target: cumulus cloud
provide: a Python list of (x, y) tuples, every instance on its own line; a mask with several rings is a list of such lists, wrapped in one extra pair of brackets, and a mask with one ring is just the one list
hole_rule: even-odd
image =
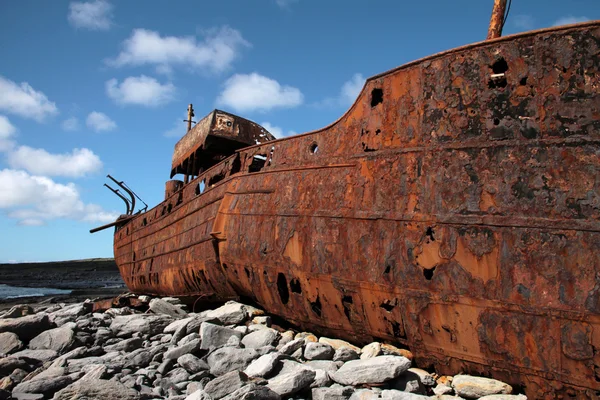
[(263, 127), (277, 138), (280, 138), (292, 136), (297, 134), (296, 132), (291, 130), (286, 132), (280, 127), (270, 124), (272, 123), (266, 122), (264, 122), (259, 125), (263, 126)]
[(82, 2), (70, 2), (69, 9), (68, 20), (74, 27), (92, 30), (108, 30), (113, 25), (112, 20), (112, 10), (113, 6), (108, 2), (104, 0), (94, 0), (96, 1)]
[(242, 36), (240, 32), (227, 26), (206, 31), (203, 40), (199, 41), (193, 36), (182, 37), (170, 36), (162, 36), (157, 32), (144, 29), (135, 29), (130, 37), (124, 41), (122, 51), (115, 59), (107, 60), (108, 64), (117, 67), (127, 66), (156, 65), (160, 73), (171, 72), (171, 67), (176, 65), (189, 67), (198, 70), (207, 70), (213, 72), (220, 72), (228, 69), (238, 56), (241, 49), (251, 45)]
[(231, 77), (225, 82), (223, 90), (217, 100), (217, 104), (229, 107), (237, 111), (244, 112), (257, 110), (260, 111), (266, 111), (276, 108), (290, 108), (298, 106), (303, 103), (303, 95), (299, 89), (286, 85), (282, 86), (277, 81), (255, 73), (249, 74), (236, 74)]
[(87, 148), (75, 149), (70, 153), (60, 154), (52, 154), (43, 149), (38, 149), (27, 146), (20, 146), (8, 154), (8, 162), (11, 167), (25, 170), (36, 175), (55, 176), (79, 177), (99, 171), (103, 165), (99, 157)]
[(584, 16), (577, 17), (570, 15), (561, 18), (554, 22), (553, 26), (567, 25), (572, 24), (589, 21), (590, 20), (588, 17)]
[(342, 85), (340, 92), (336, 97), (328, 97), (313, 104), (315, 107), (327, 107), (331, 108), (338, 107), (347, 107), (353, 104), (363, 87), (366, 79), (359, 73), (355, 73), (353, 77)]
[(63, 121), (61, 124), (62, 129), (66, 131), (77, 131), (79, 128), (79, 122), (77, 118), (76, 117), (72, 117)]
[(11, 123), (7, 117), (0, 115), (0, 152), (7, 151), (13, 148), (15, 144), (12, 138), (16, 134), (17, 130)]
[(94, 111), (87, 116), (86, 123), (87, 127), (97, 132), (110, 131), (116, 129), (117, 126), (115, 122), (109, 118), (106, 114), (100, 112)]
[(60, 184), (47, 177), (31, 175), (24, 171), (11, 169), (2, 169), (0, 173), (0, 185), (4, 190), (0, 191), (0, 208), (5, 210), (8, 217), (15, 219), (22, 225), (34, 226), (43, 224), (50, 220), (61, 218), (89, 222), (99, 222), (104, 223), (113, 221), (118, 217), (118, 213), (103, 210), (99, 205), (91, 204), (85, 204), (81, 199), (77, 187), (72, 183)]
[(0, 76), (0, 110), (9, 113), (15, 114), (25, 118), (30, 118), (40, 122), (44, 121), (48, 117), (57, 114), (58, 110), (54, 102), (49, 101), (44, 93), (34, 90), (27, 82), (23, 82), (19, 85), (12, 81)]
[(518, 29), (523, 30), (530, 30), (534, 28), (535, 26), (534, 18), (532, 16), (528, 15), (520, 14), (521, 15), (516, 15), (510, 19), (511, 23)]
[(173, 98), (176, 91), (175, 86), (171, 83), (162, 84), (153, 78), (142, 75), (138, 77), (127, 77), (120, 85), (116, 79), (112, 79), (106, 82), (106, 91), (108, 96), (116, 102), (124, 105), (129, 104), (153, 107), (170, 102)]

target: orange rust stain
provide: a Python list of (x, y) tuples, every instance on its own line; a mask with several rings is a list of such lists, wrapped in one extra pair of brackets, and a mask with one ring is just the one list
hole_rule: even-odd
[(482, 279), (484, 283), (492, 279), (496, 279), (498, 276), (498, 261), (499, 249), (496, 245), (492, 250), (492, 251), (479, 257), (471, 252), (468, 248), (463, 238), (458, 237), (457, 244), (456, 253), (453, 258), (466, 270), (471, 273), (473, 277)]
[(303, 247), (302, 243), (299, 237), (298, 232), (294, 232), (292, 236), (288, 240), (283, 253), (284, 256), (289, 258), (294, 264), (299, 265), (303, 265), (302, 249)]

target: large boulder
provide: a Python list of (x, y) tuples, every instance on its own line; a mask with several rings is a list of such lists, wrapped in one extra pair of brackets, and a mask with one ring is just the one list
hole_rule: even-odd
[(272, 353), (268, 353), (251, 362), (245, 370), (245, 374), (251, 377), (258, 377), (263, 378), (268, 376), (275, 368), (280, 359), (284, 356), (276, 351)]
[(195, 352), (200, 346), (200, 339), (196, 339), (187, 343), (171, 349), (165, 352), (164, 357), (166, 359), (177, 359), (183, 355)]
[(187, 371), (191, 374), (194, 374), (204, 370), (209, 370), (210, 368), (208, 364), (204, 361), (200, 359), (192, 354), (185, 354), (177, 358), (177, 363)]
[(512, 394), (512, 387), (506, 383), (493, 379), (478, 377), (467, 375), (456, 375), (452, 381), (452, 386), (458, 395), (465, 398), (479, 398), (485, 396), (496, 394)]
[(377, 384), (392, 380), (409, 369), (411, 361), (404, 357), (396, 356), (380, 356), (362, 360), (352, 360), (347, 362), (337, 371), (330, 376), (334, 381), (343, 385)]
[(49, 317), (50, 321), (54, 323), (58, 326), (62, 326), (66, 323), (75, 321), (78, 317), (92, 312), (93, 307), (93, 303), (87, 300), (86, 302), (74, 304), (62, 307), (62, 308), (56, 311), (49, 313)]
[(220, 399), (235, 391), (245, 385), (249, 378), (242, 372), (235, 370), (237, 371), (232, 371), (216, 378), (206, 384), (204, 390), (209, 396), (215, 400)]
[(181, 318), (186, 316), (187, 314), (182, 308), (172, 304), (162, 299), (155, 298), (150, 301), (149, 306), (150, 311), (156, 314), (163, 314), (168, 315), (174, 318)]
[(279, 337), (279, 333), (275, 330), (270, 328), (265, 327), (265, 328), (257, 330), (244, 336), (241, 341), (245, 347), (258, 348), (266, 346), (270, 346), (275, 344)]
[(41, 333), (30, 341), (29, 348), (33, 350), (53, 350), (60, 354), (64, 353), (71, 350), (75, 344), (75, 333), (70, 327), (64, 326), (59, 328), (51, 329)]
[(41, 350), (34, 350), (26, 349), (12, 354), (12, 357), (22, 358), (28, 361), (32, 360), (42, 362), (50, 361), (56, 358), (58, 355), (57, 351), (47, 349)]
[(19, 350), (23, 348), (23, 344), (19, 338), (15, 333), (11, 332), (4, 332), (0, 334), (0, 354), (6, 355), (14, 352)]
[(244, 348), (244, 349), (232, 347), (223, 347), (216, 350), (207, 357), (207, 362), (210, 367), (210, 373), (215, 376), (219, 376), (235, 370), (244, 370), (252, 361), (261, 355), (254, 349), (250, 348), (248, 349)]
[(334, 354), (335, 354), (335, 350), (329, 344), (316, 342), (307, 342), (304, 351), (304, 357), (308, 360), (331, 360)]
[(110, 329), (119, 337), (130, 337), (135, 333), (139, 333), (145, 335), (153, 336), (163, 332), (164, 328), (172, 322), (173, 318), (167, 315), (135, 314), (132, 315), (116, 316), (110, 324)]
[(11, 319), (0, 319), (0, 333), (5, 332), (11, 332), (16, 334), (23, 342), (28, 342), (33, 338), (43, 332), (51, 328), (51, 324), (47, 314), (39, 313), (40, 314), (29, 315), (22, 317)]
[(135, 390), (127, 387), (121, 383), (113, 381), (94, 379), (88, 379), (84, 380), (80, 380), (75, 383), (70, 385), (56, 393), (53, 399), (58, 400), (103, 399), (120, 400), (139, 400), (141, 395)]
[(276, 376), (268, 381), (267, 387), (283, 397), (286, 397), (310, 386), (316, 376), (316, 372), (314, 370), (302, 368), (285, 374), (280, 374)]
[(242, 338), (242, 333), (233, 329), (221, 326), (207, 322), (203, 322), (200, 327), (201, 349), (212, 350), (226, 345), (232, 336), (236, 336), (238, 340)]
[(234, 325), (239, 324), (246, 321), (248, 317), (248, 310), (246, 305), (232, 301), (230, 301), (222, 306), (214, 310), (208, 310), (202, 313), (201, 312), (201, 316), (207, 318), (215, 318), (219, 320), (223, 325)]
[(46, 378), (34, 379), (22, 382), (13, 388), (12, 393), (15, 398), (17, 393), (38, 393), (43, 394), (48, 397), (72, 383), (75, 377), (67, 375), (67, 376), (50, 377)]

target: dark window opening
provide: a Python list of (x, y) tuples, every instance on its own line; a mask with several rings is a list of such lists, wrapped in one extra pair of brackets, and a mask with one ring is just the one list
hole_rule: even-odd
[(314, 302), (310, 302), (310, 305), (313, 312), (319, 317), (321, 317), (322, 307), (319, 296), (317, 294), (317, 297), (315, 301)]
[(375, 135), (378, 135), (382, 132), (381, 131), (380, 129), (376, 129), (375, 133), (377, 134)]
[(520, 85), (524, 86), (527, 85), (527, 81), (528, 77), (526, 76), (524, 77), (520, 80)]
[(380, 88), (376, 88), (372, 90), (371, 97), (371, 107), (374, 107), (383, 102), (383, 90)]
[(388, 312), (390, 312), (395, 308), (395, 304), (393, 304), (390, 300), (386, 299), (385, 301), (380, 304), (380, 307), (384, 309)]
[(435, 269), (435, 267), (434, 267), (430, 269), (424, 269), (423, 272), (424, 276), (426, 280), (431, 280), (433, 276)]
[(290, 288), (293, 294), (294, 293), (301, 294), (302, 292), (301, 285), (298, 279), (292, 279), (290, 282)]
[(366, 144), (367, 143), (362, 142), (363, 151), (366, 152), (371, 152), (376, 150), (377, 149), (371, 148)]
[(494, 63), (491, 68), (494, 74), (499, 74), (504, 73), (509, 69), (507, 63), (504, 58), (501, 58), (494, 62)]
[(132, 261), (136, 261), (136, 253), (135, 250), (132, 254)]
[(225, 173), (223, 172), (220, 173), (215, 175), (210, 178), (208, 182), (208, 186), (211, 187), (215, 184), (224, 179), (225, 177)]
[(493, 75), (499, 75), (501, 76), (496, 76), (489, 80), (488, 85), (489, 89), (502, 88), (507, 87), (507, 82), (506, 78), (503, 74), (509, 69), (508, 65), (504, 58), (499, 58), (491, 67)]
[(263, 155), (258, 155), (254, 156), (248, 170), (249, 173), (259, 172), (265, 165), (267, 160), (267, 155), (265, 154)]
[(318, 146), (316, 143), (313, 143), (310, 147), (310, 152), (313, 154), (317, 153), (319, 147)]
[(227, 264), (224, 263), (222, 264), (224, 269), (227, 270), (228, 268)]
[(342, 297), (342, 304), (344, 309), (344, 313), (346, 317), (350, 322), (351, 318), (351, 306), (349, 305), (353, 304), (353, 302), (352, 296), (347, 295)]
[(403, 332), (403, 330), (398, 322), (394, 321), (390, 321), (392, 328), (393, 335), (394, 337), (406, 339), (406, 335)]
[(147, 224), (147, 220), (148, 219), (144, 218), (143, 217), (142, 226), (146, 226)]
[(287, 280), (284, 274), (282, 273), (278, 273), (277, 281), (277, 285), (278, 291), (282, 304), (287, 304), (289, 300), (289, 293), (287, 285)]
[(167, 213), (170, 213), (172, 211), (172, 207), (173, 207), (171, 203), (169, 203), (167, 207)]
[(238, 173), (241, 169), (241, 162), (239, 153), (238, 153), (233, 161), (231, 169), (231, 175)]

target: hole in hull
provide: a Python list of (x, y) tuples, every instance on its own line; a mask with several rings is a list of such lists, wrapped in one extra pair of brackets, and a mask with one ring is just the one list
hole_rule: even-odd
[(281, 301), (284, 305), (288, 303), (289, 299), (289, 293), (287, 285), (287, 280), (284, 274), (282, 273), (278, 273), (277, 280), (277, 287), (280, 298)]
[(322, 306), (320, 300), (319, 296), (318, 295), (316, 299), (314, 302), (310, 302), (311, 308), (314, 313), (319, 317), (321, 317)]

